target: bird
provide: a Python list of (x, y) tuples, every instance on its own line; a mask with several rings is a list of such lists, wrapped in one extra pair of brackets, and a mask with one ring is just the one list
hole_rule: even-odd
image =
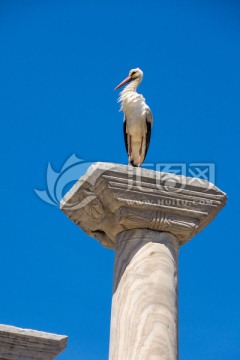
[(143, 78), (143, 71), (139, 68), (135, 68), (130, 70), (128, 77), (123, 80), (114, 90), (116, 90), (127, 84), (129, 84), (121, 91), (118, 102), (121, 102), (121, 106), (120, 111), (124, 112), (123, 126), (124, 138), (126, 149), (128, 156), (128, 165), (132, 165), (134, 167), (140, 167), (145, 159), (149, 146), (153, 121), (153, 117), (150, 108), (146, 103), (144, 97), (136, 91)]

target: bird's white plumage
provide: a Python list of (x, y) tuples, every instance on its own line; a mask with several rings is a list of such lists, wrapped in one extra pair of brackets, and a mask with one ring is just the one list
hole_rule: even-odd
[[(135, 166), (140, 166), (142, 163), (145, 157), (150, 138), (149, 129), (151, 129), (152, 123), (152, 115), (149, 106), (146, 104), (145, 99), (142, 95), (137, 93), (136, 89), (142, 79), (143, 75), (142, 71), (139, 69), (133, 69), (129, 73), (139, 70), (139, 76), (133, 78), (129, 84), (124, 89), (120, 94), (119, 101), (121, 104), (121, 109), (124, 113), (124, 121), (126, 121), (126, 125), (125, 129), (126, 131), (127, 144), (129, 159)], [(149, 137), (147, 142), (147, 136)], [(147, 125), (150, 124), (150, 127)]]

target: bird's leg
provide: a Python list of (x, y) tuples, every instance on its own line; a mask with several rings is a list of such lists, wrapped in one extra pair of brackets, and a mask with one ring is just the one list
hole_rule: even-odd
[(141, 162), (140, 159), (142, 152), (143, 138), (143, 136), (141, 140), (141, 145), (139, 151), (138, 166), (139, 168), (141, 166)]
[(128, 142), (129, 146), (128, 161), (128, 165), (132, 164), (130, 163), (131, 161), (132, 148), (131, 139), (131, 135), (128, 135)]

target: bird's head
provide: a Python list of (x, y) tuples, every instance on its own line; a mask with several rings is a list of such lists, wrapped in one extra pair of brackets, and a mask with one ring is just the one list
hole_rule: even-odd
[(133, 68), (135, 69), (131, 69), (129, 73), (129, 76), (120, 83), (114, 90), (116, 90), (123, 86), (124, 85), (134, 80), (137, 80), (139, 85), (143, 77), (143, 73), (141, 69), (137, 68)]

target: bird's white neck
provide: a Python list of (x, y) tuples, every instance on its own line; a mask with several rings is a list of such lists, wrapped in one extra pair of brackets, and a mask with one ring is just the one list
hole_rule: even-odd
[(136, 90), (140, 83), (142, 79), (137, 78), (137, 79), (132, 80), (124, 89), (122, 92), (123, 93), (130, 91), (132, 91), (136, 92)]
[(118, 101), (121, 102), (121, 106), (120, 110), (124, 111), (126, 114), (128, 110), (132, 103), (135, 106), (145, 107), (145, 100), (141, 94), (139, 94), (136, 90), (142, 79), (137, 78), (131, 81), (123, 90), (120, 94)]

